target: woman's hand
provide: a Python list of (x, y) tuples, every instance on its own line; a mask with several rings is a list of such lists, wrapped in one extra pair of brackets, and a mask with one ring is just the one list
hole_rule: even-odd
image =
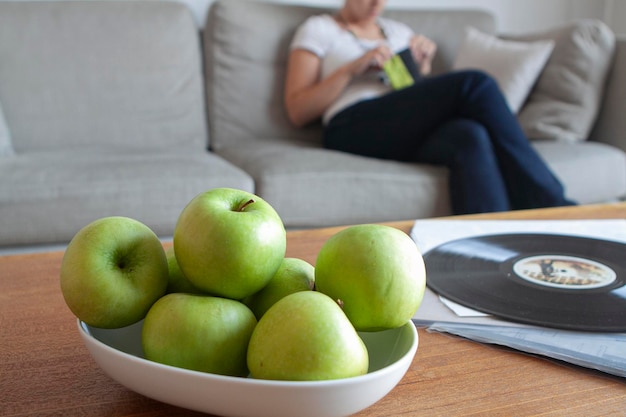
[(381, 45), (364, 53), (361, 57), (352, 62), (352, 75), (357, 76), (361, 75), (367, 71), (370, 70), (380, 71), (386, 61), (388, 61), (393, 55), (393, 54), (389, 47), (385, 44), (381, 44)]
[(409, 41), (409, 47), (412, 53), (414, 59), (420, 68), (420, 72), (424, 75), (430, 74), (432, 67), (432, 61), (436, 53), (437, 45), (430, 39), (422, 35), (416, 35)]

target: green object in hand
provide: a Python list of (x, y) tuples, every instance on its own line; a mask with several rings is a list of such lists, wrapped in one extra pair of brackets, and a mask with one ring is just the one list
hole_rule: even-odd
[(391, 85), (394, 90), (398, 90), (413, 85), (415, 81), (413, 77), (407, 68), (401, 56), (399, 55), (395, 55), (383, 64), (383, 69), (386, 74)]

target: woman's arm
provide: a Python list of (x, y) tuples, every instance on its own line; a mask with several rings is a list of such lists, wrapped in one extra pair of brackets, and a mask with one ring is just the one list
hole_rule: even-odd
[(392, 56), (387, 46), (381, 46), (366, 53), (359, 58), (344, 65), (324, 79), (320, 81), (321, 59), (313, 53), (303, 49), (295, 49), (291, 51), (288, 60), (284, 98), (286, 108), (289, 119), (295, 126), (300, 127), (322, 116), (324, 112), (337, 98), (354, 77), (362, 74), (371, 67), (381, 67), (384, 62)]

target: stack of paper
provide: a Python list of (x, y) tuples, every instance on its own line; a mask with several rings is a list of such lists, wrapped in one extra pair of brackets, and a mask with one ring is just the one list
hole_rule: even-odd
[[(454, 334), (479, 342), (503, 345), (525, 352), (541, 355), (620, 376), (626, 378), (626, 333), (605, 333), (574, 331), (527, 325), (504, 320), (466, 308), (443, 298), (427, 289), (424, 299), (413, 320), (419, 326), (425, 327), (429, 330)], [(411, 231), (411, 236), (423, 254), (441, 244), (454, 240), (468, 237), (508, 233), (548, 233), (601, 239), (626, 243), (626, 220), (550, 220), (540, 221), (522, 220), (518, 221), (496, 220), (489, 221), (457, 220), (417, 220)], [(626, 250), (624, 259), (626, 263)]]

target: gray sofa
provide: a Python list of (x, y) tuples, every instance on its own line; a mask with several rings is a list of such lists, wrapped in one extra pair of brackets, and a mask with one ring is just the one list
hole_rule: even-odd
[[(239, 0), (219, 0), (212, 4), (204, 30), (199, 31), (187, 7), (174, 1), (86, 1), (0, 1), (0, 127), (0, 246), (65, 243), (87, 222), (109, 215), (125, 215), (143, 221), (162, 237), (171, 236), (179, 212), (194, 195), (212, 187), (234, 187), (254, 192), (271, 202), (289, 228), (324, 226), (429, 217), (450, 214), (445, 168), (366, 158), (321, 148), (319, 124), (296, 130), (288, 124), (282, 104), (282, 83), (288, 44), (294, 29), (306, 16), (326, 10), (308, 7)], [(568, 196), (584, 204), (614, 200), (626, 195), (626, 122), (622, 116), (626, 87), (626, 39), (619, 38), (616, 47), (601, 110), (587, 141), (532, 141), (566, 186)], [(434, 71), (450, 70), (467, 24), (492, 33), (495, 27), (492, 15), (477, 10), (389, 10), (389, 16), (405, 21), (440, 44)]]

